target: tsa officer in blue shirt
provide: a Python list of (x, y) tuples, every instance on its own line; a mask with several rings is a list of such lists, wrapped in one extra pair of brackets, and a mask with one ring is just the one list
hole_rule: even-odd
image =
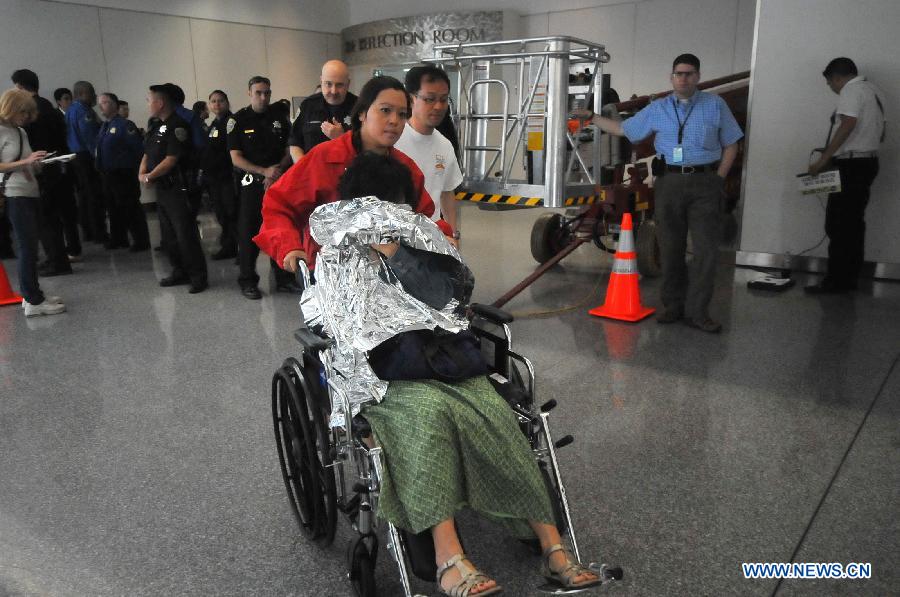
[[(738, 154), (738, 142), (744, 135), (722, 97), (697, 90), (700, 77), (700, 61), (693, 54), (683, 54), (674, 59), (671, 77), (673, 93), (654, 101), (631, 118), (621, 122), (595, 115), (591, 121), (605, 132), (626, 137), (635, 144), (655, 133), (654, 144), (661, 167), (654, 168), (657, 178), (654, 186), (655, 218), (657, 222), (662, 266), (661, 298), (664, 309), (658, 317), (658, 323), (670, 323), (683, 319), (689, 325), (706, 332), (717, 333), (723, 326), (709, 316), (708, 308), (712, 297), (721, 231), (725, 179)], [(687, 236), (690, 231), (693, 245), (693, 258), (690, 274), (685, 261)]]
[(100, 111), (107, 120), (102, 124), (97, 141), (96, 164), (101, 176), (102, 186), (110, 217), (110, 240), (107, 244), (108, 249), (129, 247), (128, 234), (132, 234), (130, 250), (134, 252), (149, 250), (149, 236), (146, 218), (140, 203), (140, 186), (136, 175), (143, 153), (143, 140), (135, 124), (119, 115), (119, 101), (115, 94), (107, 92), (99, 96)]
[(97, 137), (100, 129), (100, 121), (93, 109), (96, 104), (96, 94), (93, 85), (86, 81), (77, 81), (73, 87), (74, 100), (67, 110), (65, 116), (67, 128), (67, 142), (69, 149), (77, 155), (72, 163), (77, 182), (79, 199), (79, 217), (85, 240), (92, 240), (99, 244), (105, 244), (108, 240), (106, 225), (106, 210), (103, 200), (100, 181), (94, 165), (94, 158)]

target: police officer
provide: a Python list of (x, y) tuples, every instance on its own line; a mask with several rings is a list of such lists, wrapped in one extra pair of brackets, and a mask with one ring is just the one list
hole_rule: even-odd
[(175, 112), (189, 124), (190, 144), (191, 151), (184, 165), (187, 179), (187, 188), (190, 205), (195, 218), (201, 205), (202, 190), (200, 186), (198, 177), (199, 161), (206, 146), (208, 131), (204, 119), (195, 111), (187, 108), (183, 105), (186, 98), (183, 89), (174, 83), (165, 83), (170, 87), (175, 103)]
[(321, 75), (321, 91), (307, 98), (301, 103), (297, 117), (292, 126), (288, 143), (292, 160), (296, 162), (314, 146), (330, 139), (335, 139), (350, 129), (350, 113), (357, 100), (356, 96), (348, 91), (350, 80), (347, 65), (339, 60), (330, 60), (323, 65)]
[(190, 283), (189, 293), (200, 293), (208, 287), (207, 269), (194, 216), (188, 204), (184, 163), (190, 151), (189, 124), (175, 113), (174, 93), (170, 85), (151, 85), (148, 97), (149, 112), (154, 119), (145, 141), (144, 155), (139, 168), (138, 180), (146, 186), (153, 185), (156, 189), (158, 211), (163, 248), (168, 254), (172, 269), (171, 274), (160, 281), (160, 286), (166, 287)]
[(94, 166), (94, 156), (96, 149), (96, 141), (100, 127), (100, 122), (92, 107), (96, 105), (96, 94), (92, 84), (86, 81), (78, 81), (73, 86), (74, 100), (66, 111), (67, 141), (69, 149), (77, 155), (72, 163), (78, 185), (79, 199), (79, 216), (85, 240), (91, 240), (99, 244), (104, 244), (109, 240), (106, 225), (106, 216), (99, 177)]
[[(261, 76), (254, 76), (249, 80), (248, 87), (251, 104), (236, 113), (226, 124), (229, 150), (234, 167), (241, 172), (238, 232), (240, 274), (238, 280), (243, 296), (254, 301), (261, 298), (255, 265), (260, 250), (251, 238), (258, 233), (262, 222), (261, 209), (264, 192), (290, 165), (290, 157), (286, 149), (289, 123), (280, 110), (271, 108), (271, 88), (269, 79)], [(296, 292), (300, 290), (292, 274), (284, 271), (273, 260), (270, 264), (275, 275), (277, 291)]]
[(140, 185), (136, 176), (143, 152), (143, 141), (135, 124), (119, 115), (119, 101), (115, 94), (108, 92), (100, 95), (99, 104), (102, 114), (107, 120), (102, 124), (97, 143), (96, 165), (100, 173), (105, 202), (108, 208), (110, 217), (110, 241), (108, 245), (114, 248), (129, 248), (128, 232), (132, 240), (129, 251), (136, 252), (149, 250), (149, 236), (146, 218), (140, 203)]
[(210, 257), (215, 261), (237, 257), (237, 194), (235, 186), (234, 172), (228, 148), (226, 126), (232, 115), (227, 94), (221, 90), (214, 90), (209, 96), (208, 106), (215, 118), (209, 127), (208, 140), (201, 162), (203, 177), (207, 186), (212, 207), (221, 228), (220, 249)]

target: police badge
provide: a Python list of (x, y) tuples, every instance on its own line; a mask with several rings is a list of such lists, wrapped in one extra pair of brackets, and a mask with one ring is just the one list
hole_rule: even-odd
[(160, 135), (163, 134), (167, 131), (167, 126), (166, 124), (162, 124), (159, 129), (158, 132)]
[(351, 117), (350, 115), (346, 115), (343, 120), (343, 124), (348, 127), (352, 126), (352, 122)]

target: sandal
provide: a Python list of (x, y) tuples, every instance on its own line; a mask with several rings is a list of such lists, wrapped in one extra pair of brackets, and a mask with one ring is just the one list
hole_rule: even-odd
[[(504, 589), (499, 585), (474, 594), (470, 592), (480, 584), (493, 580), (473, 566), (467, 560), (465, 554), (461, 553), (452, 557), (438, 568), (436, 575), (440, 593), (452, 597), (469, 597), (470, 595), (480, 597), (498, 594)], [(460, 580), (447, 591), (439, 584), (444, 574), (453, 567), (457, 569), (461, 576)]]
[[(588, 568), (576, 561), (572, 552), (561, 544), (556, 544), (543, 551), (542, 558), (542, 566), (541, 573), (548, 580), (566, 589), (581, 589), (601, 584), (602, 580), (598, 573)], [(550, 556), (557, 551), (563, 551), (566, 558), (566, 565), (561, 571), (553, 571), (550, 566)], [(576, 583), (574, 579), (583, 574), (590, 574), (596, 577), (592, 580), (584, 580)]]

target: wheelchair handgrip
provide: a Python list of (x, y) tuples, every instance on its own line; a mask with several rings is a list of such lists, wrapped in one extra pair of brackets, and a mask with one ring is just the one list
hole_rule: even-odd
[(560, 449), (564, 447), (569, 445), (574, 442), (574, 437), (571, 435), (567, 435), (557, 440), (554, 444), (555, 448)]
[(478, 303), (472, 303), (470, 306), (471, 310), (477, 315), (495, 324), (506, 324), (510, 323), (514, 320), (513, 316), (509, 313), (491, 305), (487, 305)]
[(297, 258), (298, 266), (295, 276), (297, 282), (304, 290), (311, 286), (311, 277), (309, 269), (306, 263), (303, 259)]

